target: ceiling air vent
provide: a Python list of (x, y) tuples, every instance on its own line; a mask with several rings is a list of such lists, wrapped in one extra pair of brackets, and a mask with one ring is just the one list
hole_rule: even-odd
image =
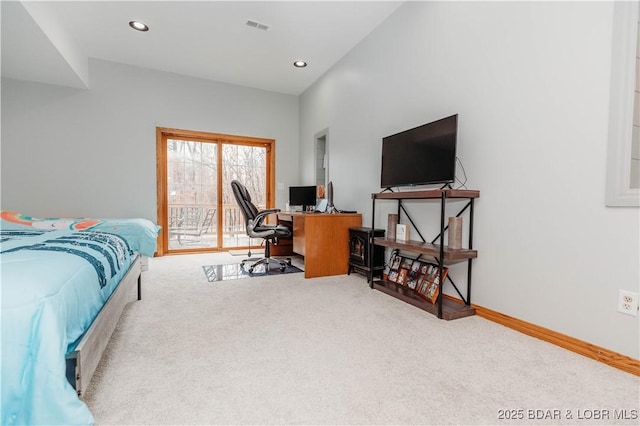
[(262, 30), (266, 30), (270, 27), (268, 25), (257, 22), (252, 20), (248, 20), (246, 23), (246, 25)]

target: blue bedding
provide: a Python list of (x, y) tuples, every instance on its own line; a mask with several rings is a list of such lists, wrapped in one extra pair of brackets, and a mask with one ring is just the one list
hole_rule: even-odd
[[(138, 235), (132, 229), (122, 230), (123, 236), (100, 230), (45, 230), (32, 227), (4, 226), (0, 230), (1, 316), (1, 424), (93, 424), (93, 418), (86, 405), (78, 397), (66, 377), (66, 354), (73, 350), (121, 279), (125, 275), (137, 252), (154, 253), (155, 244)], [(104, 230), (115, 231), (114, 227), (126, 225), (113, 222), (110, 227), (104, 222)]]
[(18, 213), (2, 210), (0, 214), (0, 230), (30, 231), (37, 230), (89, 230), (113, 233), (126, 238), (133, 250), (152, 258), (157, 248), (157, 237), (160, 227), (147, 219), (139, 218), (110, 218), (106, 219), (68, 218), (35, 218)]

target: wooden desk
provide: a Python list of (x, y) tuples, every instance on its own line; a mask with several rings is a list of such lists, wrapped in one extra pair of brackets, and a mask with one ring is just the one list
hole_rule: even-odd
[(305, 278), (334, 275), (347, 274), (349, 261), (349, 227), (362, 227), (362, 215), (358, 213), (338, 213), (334, 214), (322, 213), (280, 212), (278, 216), (278, 221), (291, 221), (293, 230), (293, 252), (304, 256)]

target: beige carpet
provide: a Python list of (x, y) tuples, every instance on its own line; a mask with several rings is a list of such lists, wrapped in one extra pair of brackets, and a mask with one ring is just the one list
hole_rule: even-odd
[[(200, 265), (232, 262), (233, 255), (210, 255), (176, 256), (153, 259), (143, 278), (143, 300), (128, 305), (85, 398), (98, 424), (547, 424), (638, 424), (640, 385), (639, 378), (477, 317), (447, 322), (369, 288), (361, 275), (307, 279), (301, 274), (208, 283)], [(536, 410), (559, 410), (560, 418), (536, 420)], [(610, 419), (580, 420), (594, 410), (608, 410)], [(502, 411), (506, 410), (523, 420), (500, 419)], [(613, 420), (624, 409), (630, 420)]]

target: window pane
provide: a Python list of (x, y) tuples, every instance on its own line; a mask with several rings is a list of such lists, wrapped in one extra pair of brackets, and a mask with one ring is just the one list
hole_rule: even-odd
[(217, 177), (216, 173), (217, 163), (217, 144), (208, 142), (202, 142), (168, 139), (167, 144), (167, 175), (169, 223), (169, 250), (217, 247), (217, 220), (216, 216), (217, 196)]
[(253, 202), (259, 210), (266, 209), (266, 149), (262, 147), (242, 145), (224, 144), (222, 148), (223, 162), (223, 202), (225, 213), (223, 219), (223, 232), (224, 238), (223, 247), (248, 246), (249, 242), (246, 232), (244, 219), (237, 205), (230, 185), (232, 180), (236, 179), (245, 185), (251, 196)]

